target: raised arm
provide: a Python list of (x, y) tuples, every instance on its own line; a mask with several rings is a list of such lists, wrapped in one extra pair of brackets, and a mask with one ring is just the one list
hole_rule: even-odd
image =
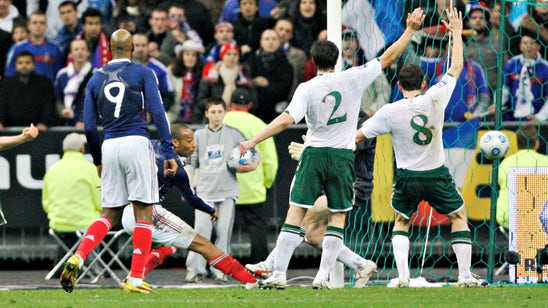
[(450, 67), (447, 72), (456, 78), (459, 76), (463, 68), (464, 57), (463, 52), (462, 30), (463, 26), (462, 17), (462, 13), (455, 8), (452, 7), (446, 10), (447, 14), (448, 21), (442, 20), (443, 24), (447, 27), (447, 30), (451, 32), (453, 42), (451, 58), (451, 63)]
[(407, 27), (404, 32), (399, 39), (390, 46), (379, 58), (379, 60), (383, 69), (393, 63), (401, 54), (407, 47), (408, 44), (415, 32), (421, 28), (425, 15), (421, 8), (417, 8), (410, 14), (408, 14), (406, 22)]
[(38, 136), (39, 132), (37, 128), (32, 124), (28, 127), (24, 128), (21, 134), (14, 136), (4, 136), (0, 137), (0, 150), (5, 150), (16, 146), (29, 141), (34, 140)]

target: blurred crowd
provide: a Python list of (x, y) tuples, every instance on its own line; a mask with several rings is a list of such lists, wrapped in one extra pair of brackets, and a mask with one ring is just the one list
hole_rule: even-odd
[[(0, 131), (9, 126), (25, 126), (34, 122), (41, 132), (52, 126), (72, 126), (78, 129), (83, 128), (83, 104), (87, 81), (95, 70), (100, 68), (110, 60), (109, 37), (114, 30), (122, 28), (134, 33), (133, 61), (148, 66), (156, 73), (165, 108), (171, 122), (201, 124), (207, 121), (204, 115), (207, 99), (217, 95), (228, 103), (234, 90), (244, 88), (250, 93), (252, 100), (250, 112), (268, 123), (285, 109), (299, 83), (313, 78), (316, 74), (309, 52), (313, 41), (327, 39), (327, 0), (321, 0), (166, 0), (162, 1), (142, 0), (17, 1), (0, 0)], [(546, 43), (548, 39), (548, 1), (516, 2), (456, 0), (454, 4), (465, 16), (465, 67), (446, 111), (445, 120), (449, 122), (462, 122), (473, 118), (492, 119), (496, 109), (494, 99), (497, 88), (502, 87), (502, 111), (504, 121), (523, 121), (538, 123), (548, 119), (547, 93), (548, 67), (546, 60)], [(370, 116), (383, 105), (396, 100), (402, 95), (397, 88), (397, 72), (402, 63), (414, 62), (421, 65), (427, 76), (429, 85), (436, 84), (446, 71), (451, 39), (441, 23), (450, 0), (387, 1), (343, 0), (341, 57), (344, 69), (364, 64), (385, 50), (403, 31), (407, 14), (417, 7), (422, 7), (427, 16), (423, 29), (404, 56), (363, 93), (362, 110)]]

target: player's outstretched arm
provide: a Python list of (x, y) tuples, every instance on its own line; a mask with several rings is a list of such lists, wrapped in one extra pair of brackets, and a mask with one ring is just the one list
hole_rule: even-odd
[(421, 8), (417, 8), (410, 14), (408, 14), (406, 22), (407, 27), (401, 37), (388, 48), (379, 58), (379, 60), (383, 69), (393, 63), (401, 54), (406, 48), (409, 42), (416, 31), (420, 29), (424, 20), (425, 15)]
[(249, 149), (253, 148), (257, 144), (268, 138), (278, 134), (289, 126), (295, 122), (295, 120), (292, 116), (285, 112), (284, 112), (270, 122), (268, 126), (255, 136), (249, 140), (243, 141), (240, 145), (241, 157)]
[(443, 23), (451, 33), (453, 41), (451, 60), (451, 65), (447, 72), (456, 78), (459, 76), (463, 68), (464, 57), (463, 52), (462, 29), (463, 28), (462, 13), (455, 8), (456, 7), (452, 7), (446, 10), (447, 16), (448, 21), (442, 20)]
[(23, 129), (22, 133), (16, 136), (6, 136), (0, 137), (0, 150), (5, 150), (16, 146), (29, 141), (34, 140), (38, 136), (39, 132), (37, 128), (32, 124), (30, 126)]

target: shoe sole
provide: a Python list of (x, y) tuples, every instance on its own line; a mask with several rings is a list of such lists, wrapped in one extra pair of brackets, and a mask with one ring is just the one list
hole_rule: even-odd
[(286, 285), (275, 285), (261, 284), (259, 281), (259, 288), (262, 289), (273, 289), (282, 290), (286, 288), (288, 286)]
[[(354, 288), (362, 288), (366, 286), (369, 281), (371, 277), (374, 273), (377, 273), (377, 267), (376, 263), (373, 262), (369, 263), (368, 261), (368, 265), (372, 263), (372, 268), (368, 270), (367, 269), (367, 265), (366, 267), (367, 273), (363, 276), (356, 277), (355, 281)], [(363, 281), (364, 279), (365, 281), (365, 282)]]
[(69, 264), (66, 264), (64, 269), (61, 275), (61, 279), (60, 282), (62, 287), (66, 292), (70, 293), (73, 291), (75, 283), (72, 281), (77, 279), (72, 279), (71, 277), (77, 276), (78, 268), (73, 264), (67, 263)]

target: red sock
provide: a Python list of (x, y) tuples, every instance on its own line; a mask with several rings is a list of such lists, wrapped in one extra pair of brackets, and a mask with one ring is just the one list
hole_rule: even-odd
[(239, 281), (243, 284), (250, 283), (255, 283), (256, 279), (248, 272), (245, 269), (239, 262), (230, 256), (223, 252), (222, 254), (212, 259), (207, 262), (213, 267), (218, 269), (224, 273), (229, 275), (233, 277)]
[(143, 278), (145, 266), (148, 254), (150, 253), (152, 242), (152, 225), (150, 222), (142, 221), (137, 221), (134, 230), (132, 237), (133, 251), (130, 274), (130, 277), (142, 279)]
[(175, 253), (178, 249), (174, 247), (161, 246), (161, 247), (157, 249), (153, 249), (148, 256), (145, 265), (144, 277), (146, 277), (149, 273), (151, 271), (155, 268), (162, 264), (164, 259), (169, 256)]
[(77, 254), (81, 256), (85, 261), (90, 252), (94, 250), (104, 238), (108, 232), (112, 228), (112, 224), (108, 218), (101, 216), (90, 225), (87, 230), (82, 241), (76, 251), (76, 255)]

